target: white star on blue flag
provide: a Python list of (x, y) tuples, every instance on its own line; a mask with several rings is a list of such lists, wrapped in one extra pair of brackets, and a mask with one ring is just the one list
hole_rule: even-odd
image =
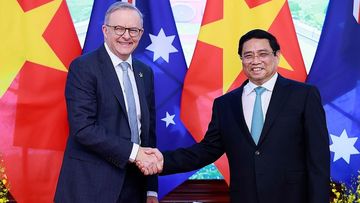
[(166, 113), (166, 117), (162, 118), (161, 120), (165, 122), (166, 122), (166, 127), (170, 126), (168, 125), (171, 124), (175, 125), (175, 123), (173, 119), (174, 119), (175, 115), (176, 114), (170, 115), (167, 111)]
[(357, 141), (358, 137), (349, 138), (347, 133), (345, 129), (344, 129), (340, 136), (340, 137), (330, 134), (333, 144), (330, 145), (330, 151), (334, 152), (334, 157), (333, 162), (334, 162), (341, 158), (347, 162), (349, 165), (350, 163), (350, 156), (353, 155), (358, 154), (360, 153), (354, 146), (355, 142)]
[(178, 51), (172, 44), (173, 40), (174, 42), (175, 35), (167, 36), (165, 34), (163, 29), (161, 28), (157, 36), (150, 34), (149, 35), (152, 43), (147, 47), (145, 48), (148, 50), (153, 51), (154, 55), (153, 56), (153, 61), (155, 61), (161, 57), (162, 58), (167, 62), (169, 62), (169, 54), (172, 53), (178, 52)]

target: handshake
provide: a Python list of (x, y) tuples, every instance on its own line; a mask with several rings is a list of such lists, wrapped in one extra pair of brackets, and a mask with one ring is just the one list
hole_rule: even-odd
[(135, 162), (137, 166), (141, 171), (144, 175), (150, 175), (157, 174), (162, 172), (163, 168), (164, 159), (162, 153), (156, 148), (151, 148), (139, 147), (139, 150), (135, 160)]

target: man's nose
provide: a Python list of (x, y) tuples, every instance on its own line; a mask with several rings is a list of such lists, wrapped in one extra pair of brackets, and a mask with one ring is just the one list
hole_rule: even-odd
[(122, 36), (122, 37), (127, 39), (132, 37), (130, 35), (129, 32), (129, 31), (130, 30), (126, 29), (123, 35)]

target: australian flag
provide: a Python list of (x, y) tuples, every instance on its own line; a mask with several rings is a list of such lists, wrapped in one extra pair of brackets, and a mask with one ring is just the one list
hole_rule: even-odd
[(348, 0), (344, 1), (336, 0), (330, 0), (324, 25), (315, 57), (307, 82), (311, 83), (317, 86), (321, 93), (326, 114), (330, 140), (331, 162), (331, 174), (333, 181), (342, 182), (350, 185), (354, 184), (354, 178), (356, 178), (360, 169), (360, 75), (360, 20), (359, 22), (360, 11), (359, 0)]
[[(180, 119), (180, 102), (184, 78), (187, 71), (186, 63), (169, 1), (149, 0), (133, 0), (132, 2), (144, 14), (144, 34), (133, 56), (149, 66), (153, 69), (155, 82), (156, 117), (157, 146), (162, 151), (175, 149), (179, 147), (184, 147), (192, 145), (195, 141), (185, 128)], [(84, 46), (83, 53), (94, 50), (104, 43), (101, 27), (103, 23), (106, 10), (116, 0), (95, 0), (93, 6), (90, 22)], [(192, 175), (195, 172), (186, 173), (159, 177), (159, 198), (161, 198)]]

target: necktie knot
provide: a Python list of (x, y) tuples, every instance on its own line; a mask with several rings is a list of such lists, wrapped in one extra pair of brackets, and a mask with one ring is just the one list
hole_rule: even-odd
[(266, 89), (264, 87), (258, 86), (260, 87), (257, 87), (254, 89), (256, 93), (256, 95), (262, 95), (263, 91), (264, 93)]
[(125, 72), (129, 69), (127, 68), (130, 68), (130, 64), (127, 62), (121, 62), (120, 65), (121, 69)]

